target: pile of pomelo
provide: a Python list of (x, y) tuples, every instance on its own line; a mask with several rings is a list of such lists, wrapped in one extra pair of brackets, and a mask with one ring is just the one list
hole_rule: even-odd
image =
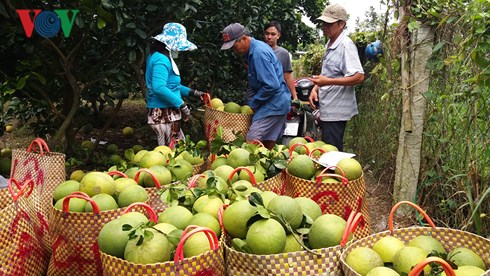
[(221, 99), (215, 97), (215, 98), (211, 99), (211, 108), (230, 113), (241, 114), (253, 114), (254, 112), (250, 106), (246, 105), (242, 105), (242, 106), (234, 102), (230, 102), (224, 103)]
[[(134, 179), (122, 177), (115, 179), (106, 173), (94, 171), (82, 175), (75, 175), (81, 180), (67, 180), (57, 185), (54, 191), (53, 197), (54, 203), (54, 207), (61, 210), (63, 202), (67, 196), (75, 192), (82, 192), (88, 195), (97, 205), (100, 211), (114, 210), (114, 209), (126, 207), (135, 202), (145, 202), (149, 199), (147, 192), (142, 186), (138, 185)], [(70, 212), (92, 212), (93, 210), (91, 203), (84, 199), (80, 198), (70, 198), (68, 208)]]
[[(453, 263), (457, 266), (456, 275), (475, 276), (482, 275), (486, 269), (485, 263), (475, 252), (468, 248), (464, 247), (460, 247), (447, 251), (439, 240), (429, 235), (423, 235), (417, 236), (406, 243), (399, 238), (395, 236), (388, 235), (381, 238), (373, 244), (372, 248), (368, 247), (359, 247), (355, 248), (346, 255), (345, 262), (349, 267), (361, 275), (376, 276), (407, 275), (413, 267), (430, 255), (447, 257), (446, 259)], [(431, 275), (431, 266), (427, 265), (424, 269), (424, 275)]]
[(250, 196), (258, 201), (243, 199), (235, 201), (224, 210), (222, 219), (226, 233), (229, 237), (231, 245), (235, 250), (251, 254), (265, 255), (299, 251), (304, 250), (325, 248), (339, 245), (346, 226), (346, 221), (341, 217), (331, 214), (323, 214), (318, 204), (309, 198), (301, 197), (294, 198), (287, 196), (278, 195), (270, 191), (266, 191), (258, 193), (254, 193)]

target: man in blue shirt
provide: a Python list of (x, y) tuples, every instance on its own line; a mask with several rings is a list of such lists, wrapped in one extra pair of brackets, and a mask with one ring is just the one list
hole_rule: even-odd
[(220, 50), (226, 50), (232, 48), (234, 52), (244, 57), (248, 66), (247, 72), (248, 78), (248, 84), (251, 91), (247, 98), (247, 103), (254, 111), (252, 123), (246, 138), (250, 142), (258, 140), (268, 149), (272, 149), (277, 139), (281, 138), (284, 131), (288, 113), (290, 109), (290, 101), (291, 95), (284, 80), (283, 69), (281, 64), (268, 44), (252, 38), (244, 26), (238, 23), (234, 23), (227, 26), (223, 31), (223, 44)]

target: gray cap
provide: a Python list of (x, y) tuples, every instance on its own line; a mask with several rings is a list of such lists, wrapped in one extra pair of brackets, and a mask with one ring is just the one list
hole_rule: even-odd
[(247, 34), (246, 28), (242, 25), (239, 23), (233, 23), (229, 25), (222, 31), (223, 44), (221, 48), (221, 50), (226, 50), (232, 48), (237, 39), (241, 37), (242, 35)]

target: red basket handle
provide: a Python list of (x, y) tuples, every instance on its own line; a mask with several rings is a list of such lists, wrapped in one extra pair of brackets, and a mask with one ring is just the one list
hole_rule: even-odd
[(342, 183), (347, 186), (349, 182), (347, 178), (343, 176), (337, 174), (325, 173), (327, 174), (320, 173), (316, 178), (316, 183), (318, 184), (322, 184), (322, 179), (325, 177), (331, 177), (340, 178)]
[(447, 276), (456, 276), (456, 274), (449, 263), (445, 261), (445, 260), (438, 257), (428, 257), (420, 262), (409, 272), (408, 276), (418, 276), (423, 270), (425, 266), (432, 262), (436, 262), (440, 264), (441, 264), (444, 271)]
[(393, 227), (393, 220), (394, 214), (396, 210), (399, 206), (403, 204), (407, 204), (413, 207), (421, 213), (424, 217), (428, 223), (432, 228), (435, 228), (436, 227), (434, 223), (431, 218), (427, 215), (425, 211), (423, 210), (417, 205), (409, 201), (400, 201), (392, 207), (389, 217), (388, 222), (389, 229), (392, 235), (394, 230)]
[(223, 221), (224, 210), (230, 205), (228, 204), (222, 204), (218, 210), (218, 219), (220, 226), (222, 230), (222, 233), (225, 233), (225, 229)]
[(112, 176), (116, 175), (124, 178), (129, 178), (126, 174), (120, 171), (116, 170), (112, 171), (107, 172), (107, 174), (111, 176)]
[(206, 175), (202, 174), (195, 174), (197, 175), (193, 175), (189, 180), (188, 185), (189, 188), (194, 188), (198, 179), (201, 178), (206, 178)]
[(39, 152), (41, 156), (44, 156), (44, 148), (48, 154), (50, 151), (48, 146), (46, 142), (41, 138), (35, 138), (31, 143), (27, 149), (27, 152), (35, 151), (36, 147), (36, 145), (39, 150)]
[(212, 108), (211, 101), (211, 97), (209, 93), (206, 93), (202, 95), (202, 98), (204, 103), (207, 107)]
[(258, 145), (262, 147), (266, 147), (265, 146), (260, 140), (253, 140), (252, 139), (251, 144)]
[[(24, 185), (21, 185), (16, 179), (12, 178), (11, 178), (7, 180), (8, 189), (10, 194), (11, 194), (13, 201), (13, 202), (17, 202), (20, 197), (26, 192), (26, 188), (30, 188), (27, 192), (26, 197), (29, 197), (33, 190), (34, 186), (34, 182), (32, 179), (28, 179)], [(13, 190), (12, 183), (13, 185), (14, 183), (18, 190), (17, 193)]]
[(315, 142), (315, 141), (312, 137), (308, 136), (304, 136), (305, 139), (310, 142)]
[(62, 212), (66, 212), (65, 213), (69, 211), (69, 202), (71, 199), (72, 198), (78, 198), (87, 200), (92, 206), (93, 212), (98, 215), (100, 214), (100, 210), (96, 202), (85, 193), (78, 191), (77, 192), (73, 192), (73, 193), (65, 197), (62, 203)]
[(335, 165), (330, 166), (326, 167), (322, 170), (321, 174), (325, 173), (329, 170), (334, 170), (334, 171), (338, 169), (341, 173), (339, 174), (344, 177), (345, 177), (345, 172), (339, 167)]
[(138, 206), (144, 207), (149, 216), (150, 221), (155, 222), (153, 223), (158, 223), (158, 216), (155, 211), (150, 205), (140, 202), (136, 202), (131, 204), (123, 211), (123, 214), (127, 214), (128, 213), (133, 209)]
[(306, 148), (306, 153), (309, 157), (310, 153), (310, 151), (306, 145), (302, 143), (297, 143), (293, 145), (292, 145), (290, 149), (289, 148), (290, 159), (292, 159), (292, 153), (296, 147), (301, 146)]
[(348, 241), (349, 236), (355, 231), (362, 218), (362, 213), (353, 211), (354, 212), (351, 212), (347, 220), (346, 225), (340, 244), (341, 247), (344, 247)]
[(161, 186), (157, 178), (156, 177), (149, 169), (145, 168), (140, 168), (136, 173), (134, 177), (134, 179), (138, 184), (139, 178), (139, 177), (142, 171), (143, 172), (148, 173), (152, 178), (156, 187), (159, 189), (161, 188)]
[(172, 139), (168, 147), (171, 149), (174, 149), (179, 140), (180, 139)]
[(321, 153), (325, 153), (326, 151), (324, 149), (320, 148), (315, 148), (313, 149), (312, 149), (308, 155), (311, 157), (313, 157), (313, 153), (316, 151), (320, 151)]
[(175, 252), (174, 258), (174, 262), (176, 263), (182, 260), (184, 260), (184, 254), (183, 249), (184, 245), (188, 238), (189, 238), (193, 235), (199, 232), (201, 232), (205, 233), (210, 245), (210, 250), (215, 250), (219, 248), (219, 241), (215, 232), (207, 227), (203, 227), (194, 225), (190, 225), (188, 226), (187, 226), (182, 235), (182, 237), (179, 243)]
[(246, 171), (250, 178), (252, 184), (254, 187), (257, 183), (254, 175), (248, 168), (244, 167), (237, 167), (231, 172), (228, 178), (231, 182), (232, 179), (235, 174), (236, 173), (242, 170)]

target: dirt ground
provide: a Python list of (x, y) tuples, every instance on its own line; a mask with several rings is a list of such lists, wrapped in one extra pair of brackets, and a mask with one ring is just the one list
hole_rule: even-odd
[[(142, 145), (146, 148), (153, 148), (157, 146), (156, 135), (146, 123), (146, 119), (145, 106), (143, 100), (131, 100), (124, 103), (122, 109), (117, 115), (113, 123), (103, 136), (102, 141), (117, 144), (120, 149), (126, 149), (131, 147), (136, 144)], [(373, 233), (385, 230), (387, 229), (387, 220), (392, 204), (392, 196), (388, 189), (387, 184), (374, 178), (368, 169), (365, 170), (366, 200), (370, 214), (371, 226)], [(0, 147), (22, 148), (26, 148), (32, 139), (22, 130), (22, 126), (15, 124), (13, 133), (7, 133), (2, 137), (0, 137)], [(78, 142), (92, 138), (97, 138), (100, 133), (100, 129), (94, 128), (90, 134), (84, 134), (80, 133), (77, 137)], [(127, 126), (134, 128), (134, 135), (130, 137), (126, 137), (122, 135), (122, 129)], [(106, 149), (102, 146), (100, 150)]]

